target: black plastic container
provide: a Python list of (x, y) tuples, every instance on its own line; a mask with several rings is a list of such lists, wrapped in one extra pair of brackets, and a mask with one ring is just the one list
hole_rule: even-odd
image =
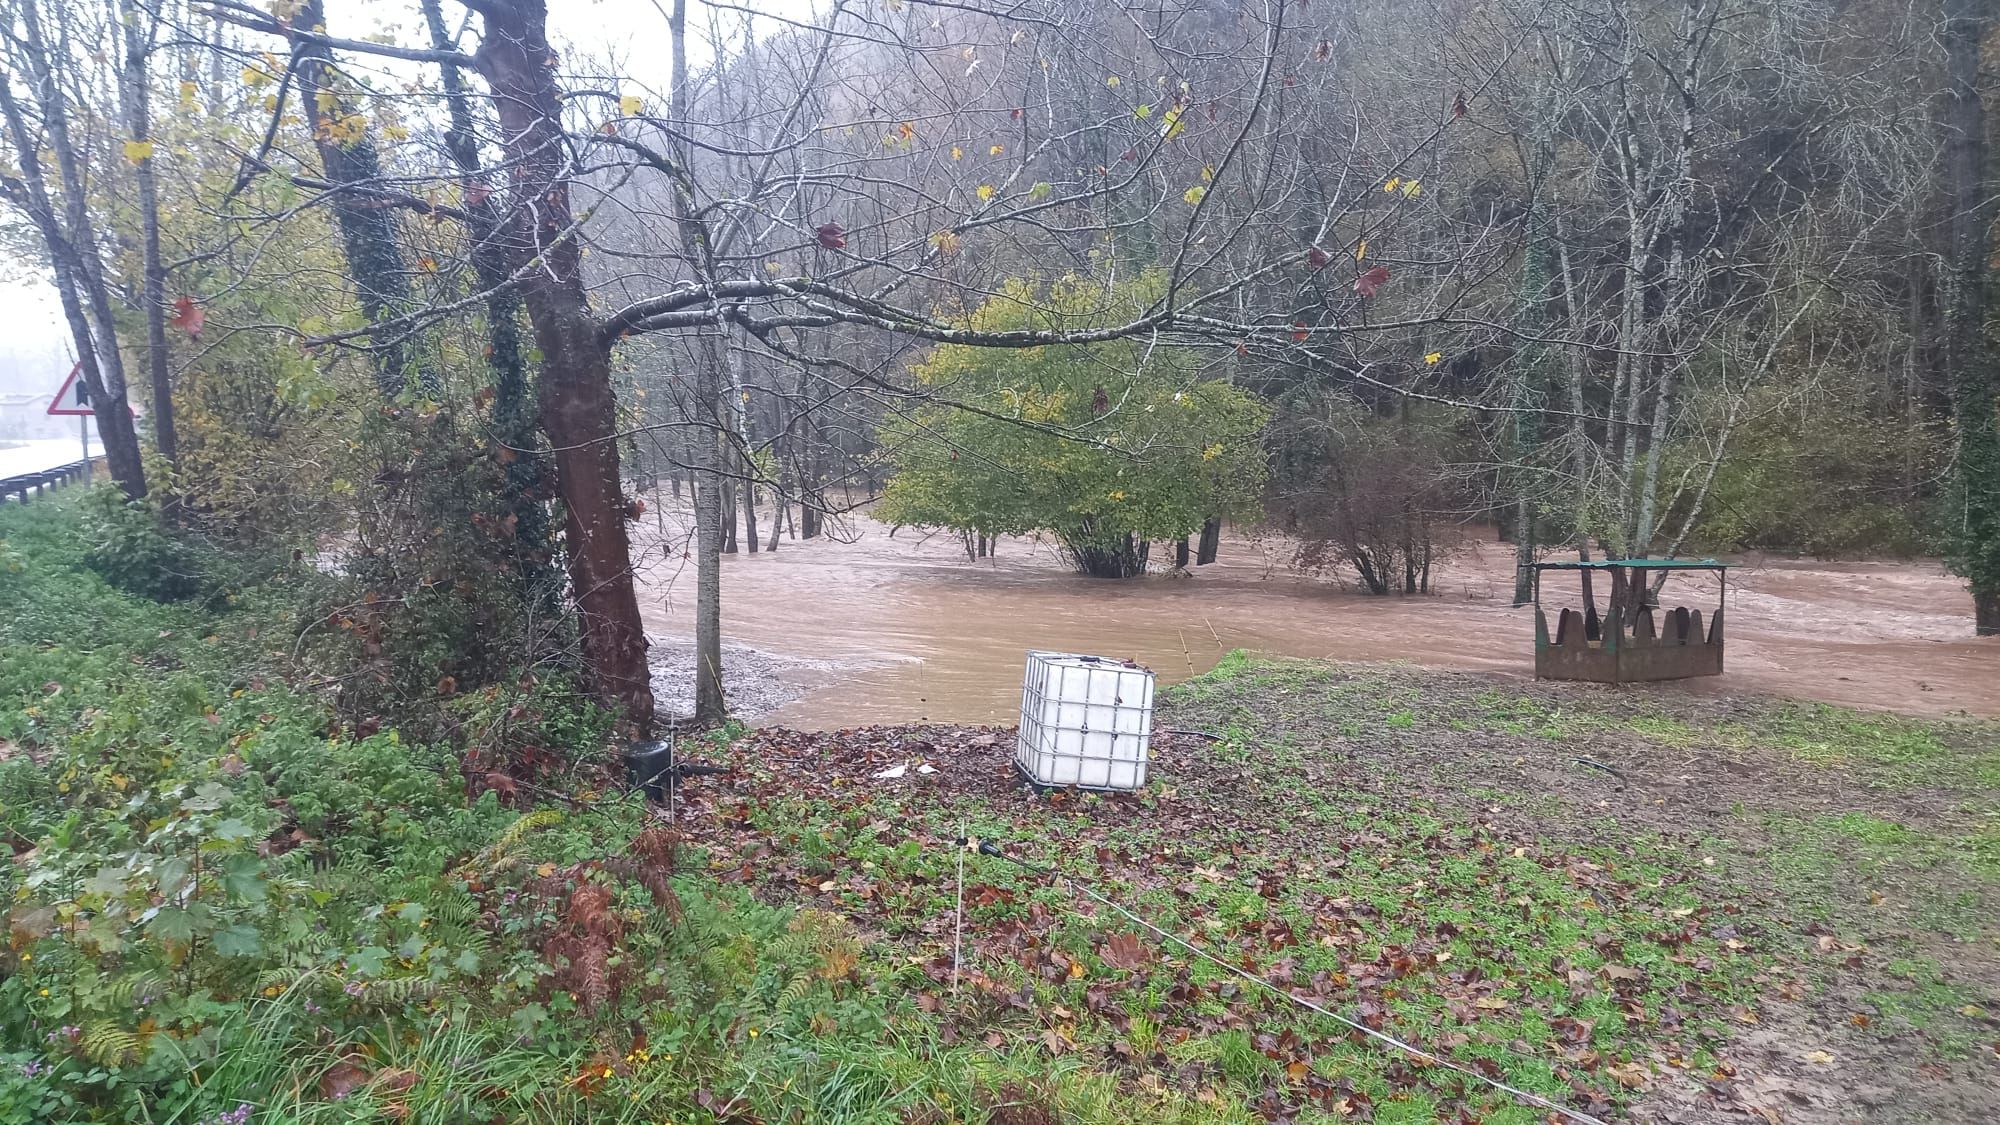
[(630, 788), (643, 791), (649, 800), (663, 803), (667, 800), (674, 762), (674, 742), (670, 739), (631, 742), (625, 749), (624, 762)]

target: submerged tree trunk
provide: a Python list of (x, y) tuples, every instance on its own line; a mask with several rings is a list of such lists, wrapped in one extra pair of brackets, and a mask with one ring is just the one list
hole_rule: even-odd
[(1215, 562), (1219, 551), (1219, 542), (1221, 523), (1219, 519), (1211, 518), (1204, 521), (1200, 533), (1196, 557), (1196, 565), (1205, 565)]
[(1369, 593), (1377, 596), (1389, 594), (1390, 589), (1387, 575), (1376, 565), (1376, 561), (1366, 549), (1356, 548), (1350, 551), (1349, 555), (1358, 575)]
[(1107, 547), (1104, 537), (1088, 519), (1073, 531), (1058, 533), (1077, 572), (1092, 577), (1114, 579), (1135, 577), (1145, 573), (1150, 545), (1136, 540), (1132, 534), (1127, 533)]
[(634, 736), (650, 734), (655, 710), (632, 570), (619, 467), (609, 349), (588, 306), (571, 209), (567, 149), (562, 143), (561, 102), (549, 61), (555, 57), (546, 35), (546, 7), (540, 0), (490, 0), (479, 5), (485, 24), (476, 60), (495, 97), (512, 178), (511, 242), (523, 266), (533, 259), (537, 268), (522, 271), (522, 295), (543, 359), (539, 390), (541, 425), (553, 448), (557, 483), (566, 514), (565, 539), (572, 590), (581, 620), (584, 654), (595, 696), (619, 712)]

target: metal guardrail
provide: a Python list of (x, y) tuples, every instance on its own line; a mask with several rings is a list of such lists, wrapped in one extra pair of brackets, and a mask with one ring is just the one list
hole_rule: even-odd
[(10, 498), (17, 497), (21, 504), (27, 503), (31, 494), (42, 495), (54, 488), (85, 477), (92, 462), (83, 459), (70, 463), (32, 473), (0, 478), (0, 503), (4, 503)]

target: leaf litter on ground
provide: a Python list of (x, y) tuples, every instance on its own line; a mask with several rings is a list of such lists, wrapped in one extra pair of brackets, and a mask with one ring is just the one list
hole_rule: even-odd
[(1325, 786), (1238, 738), (1155, 735), (1151, 787), (1133, 795), (1032, 790), (1013, 770), (1009, 730), (925, 725), (821, 732), (761, 730), (734, 744), (735, 778), (689, 791), (680, 822), (720, 880), (746, 883), (770, 901), (805, 902), (849, 916), (945, 1040), (1034, 1045), (1053, 1054), (1085, 1053), (1134, 1084), (1232, 1100), (1272, 1121), (1312, 1112), (1365, 1117), (1386, 1101), (1415, 1101), (1437, 1112), (1536, 1121), (1540, 1115), (1453, 1071), (1394, 1054), (1335, 1023), (1153, 940), (1060, 884), (990, 857), (965, 856), (963, 955), (951, 992), (959, 826), (1019, 857), (1069, 874), (1226, 962), (1378, 1029), (1585, 1112), (1601, 1112), (1677, 1072), (1694, 1081), (1723, 1080), (1712, 1055), (1755, 970), (1753, 925), (1701, 895), (1687, 854), (1565, 846), (1496, 822)]

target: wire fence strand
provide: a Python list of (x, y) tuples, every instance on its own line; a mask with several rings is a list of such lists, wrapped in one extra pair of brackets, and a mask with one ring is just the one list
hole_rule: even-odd
[[(976, 843), (981, 854), (997, 857), (1040, 875), (1063, 882), (1158, 937), (1250, 983), (1411, 1056), (1464, 1075), (1536, 1107), (1547, 1109), (1584, 1125), (1609, 1125), (1601, 1119), (1562, 1105), (1540, 1095), (1490, 1077), (1469, 1066), (1411, 1044), (1298, 995), (1269, 980), (1223, 960), (1191, 942), (1156, 925), (1095, 889), (1081, 878), (1010, 855), (989, 840)], [(958, 843), (961, 871), (968, 840), (962, 836)], [(955, 946), (954, 971), (959, 961)]]

